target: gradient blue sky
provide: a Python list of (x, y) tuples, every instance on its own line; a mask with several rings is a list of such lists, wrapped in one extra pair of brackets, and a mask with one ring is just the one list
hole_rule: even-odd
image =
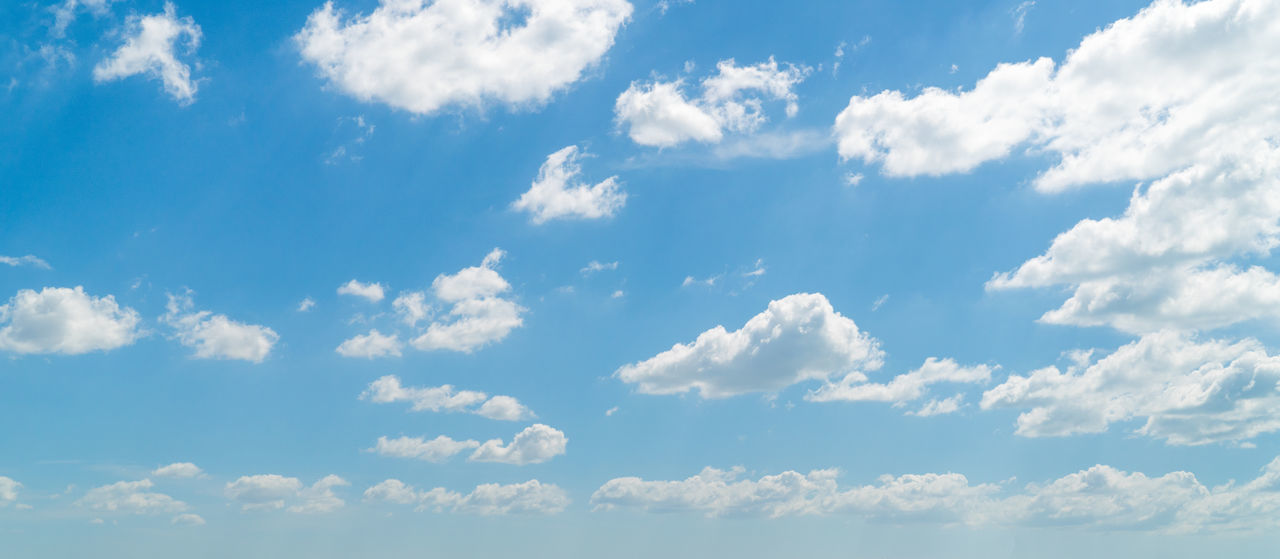
[[(69, 1), (0, 4), (0, 422), (0, 555), (16, 557), (1138, 557), (1269, 556), (1280, 516), (1278, 410), (1280, 285), (1270, 251), (1280, 240), (1276, 125), (1280, 125), (1280, 2), (862, 2), (531, 0), (505, 12), (490, 1), (334, 1), (340, 46), (308, 39), (325, 7), (318, 2)], [(532, 412), (507, 421), (475, 413), (418, 410), (363, 394), (388, 374), (410, 389), (443, 386), (512, 397)], [(476, 316), (477, 341), (410, 342), (432, 327), (457, 326), (456, 301), (515, 309), (516, 325)], [(589, 201), (545, 218), (513, 205), (525, 192), (564, 177)], [(376, 447), (380, 436), (418, 444), (444, 435), (464, 449), (434, 462)], [(536, 479), (543, 489), (512, 509), (504, 496), (477, 506), (480, 484), (516, 487)], [(724, 96), (701, 95), (725, 61), (756, 71)], [(897, 392), (930, 357), (952, 364), (950, 380)], [(524, 49), (492, 46), (543, 16), (555, 20)], [(360, 355), (336, 348), (372, 330), (396, 339)], [(431, 310), (413, 325), (393, 300), (419, 292)], [(1014, 389), (1048, 365), (1062, 373), (1033, 397)], [(459, 13), (505, 30), (474, 43)], [(370, 14), (410, 26), (402, 35), (356, 25)], [(351, 281), (382, 286), (381, 300), (338, 292)], [(396, 500), (374, 490), (389, 479), (417, 488)], [(177, 42), (145, 42), (149, 25), (170, 25)], [(1092, 305), (1046, 318), (1070, 298), (1096, 295)], [(526, 449), (511, 441), (527, 427), (549, 437)], [(454, 279), (474, 294), (450, 298), (432, 286)], [(766, 485), (786, 471), (806, 481), (789, 491)], [(614, 177), (612, 205), (587, 188)], [(413, 26), (448, 7), (435, 35)], [(824, 336), (813, 324), (859, 331), (859, 338)], [(754, 317), (779, 337), (737, 332)], [(575, 145), (580, 174), (553, 159)], [(628, 93), (667, 117), (625, 109)], [(912, 415), (958, 395), (951, 413)], [(500, 438), (497, 460), (472, 450)], [(190, 462), (186, 478), (158, 469)], [(657, 99), (663, 85), (684, 97)]]

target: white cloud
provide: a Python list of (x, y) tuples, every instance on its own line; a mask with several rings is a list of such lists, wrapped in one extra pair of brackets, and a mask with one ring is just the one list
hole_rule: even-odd
[(470, 450), (479, 447), (480, 443), (474, 440), (455, 440), (447, 436), (441, 435), (429, 441), (419, 437), (411, 437), (403, 436), (393, 439), (389, 439), (384, 436), (379, 438), (372, 451), (382, 456), (415, 459), (438, 463), (446, 460), (465, 450)]
[(153, 471), (151, 475), (158, 477), (187, 478), (194, 478), (199, 476), (204, 473), (199, 467), (192, 463), (188, 462), (182, 462), (180, 463), (174, 463), (160, 467)]
[(198, 86), (191, 78), (189, 66), (178, 60), (176, 51), (181, 44), (189, 55), (198, 48), (202, 36), (200, 27), (189, 17), (177, 18), (173, 4), (166, 1), (163, 13), (145, 16), (134, 15), (129, 18), (125, 30), (126, 38), (125, 43), (116, 49), (110, 57), (100, 62), (93, 71), (95, 81), (102, 82), (138, 75), (161, 80), (167, 93), (180, 103), (185, 104), (193, 102)]
[(691, 344), (677, 344), (670, 349), (644, 361), (623, 366), (614, 375), (627, 383), (636, 384), (639, 392), (651, 394), (675, 394), (697, 389), (702, 398), (718, 398), (753, 392), (776, 392), (791, 385), (810, 380), (825, 381), (859, 371), (879, 369), (883, 356), (877, 341), (859, 330), (854, 321), (836, 312), (822, 294), (795, 294), (769, 303), (767, 310), (750, 319), (741, 329), (730, 332), (720, 325), (703, 333)]
[(436, 387), (404, 387), (396, 375), (386, 375), (372, 382), (361, 395), (361, 399), (378, 403), (411, 402), (411, 411), (437, 411), (470, 413), (497, 420), (516, 421), (536, 417), (532, 411), (513, 397), (501, 395), (489, 396), (483, 392), (464, 390), (455, 390), (452, 385), (444, 385)]
[(910, 100), (895, 90), (868, 97), (855, 96), (835, 122), (841, 156), (883, 162), (887, 174), (908, 176), (969, 170), (983, 161), (1004, 157), (1013, 146), (1026, 142), (1061, 157), (1060, 163), (1037, 179), (1036, 186), (1046, 192), (1086, 183), (1150, 178), (1227, 153), (1247, 153), (1264, 147), (1278, 115), (1255, 108), (1273, 106), (1271, 94), (1280, 84), (1269, 54), (1280, 48), (1280, 4), (1242, 0), (1214, 0), (1189, 4), (1162, 0), (1087, 37), (1057, 67), (1048, 59), (998, 66), (972, 90), (954, 93), (932, 87)]
[(108, 11), (109, 4), (115, 0), (66, 0), (49, 8), (55, 18), (50, 27), (50, 35), (55, 38), (62, 38), (69, 24), (75, 19), (78, 8), (83, 6), (96, 16), (105, 15)]
[(200, 515), (189, 513), (185, 513), (176, 516), (171, 519), (171, 525), (180, 526), (202, 526), (206, 524), (206, 522)]
[(1280, 310), (1280, 277), (1258, 266), (1243, 270), (1221, 261), (1230, 257), (1268, 254), (1280, 241), (1280, 151), (1272, 151), (1253, 160), (1237, 159), (1190, 167), (1156, 181), (1144, 190), (1135, 190), (1125, 214), (1117, 218), (1085, 219), (1057, 237), (1043, 255), (1030, 259), (1012, 273), (996, 274), (987, 285), (992, 290), (1063, 285), (1074, 286), (1074, 294), (1058, 309), (1044, 314), (1042, 322), (1088, 326), (1107, 325), (1130, 332), (1149, 332), (1164, 328), (1214, 328), (1249, 319), (1277, 315)]
[(370, 383), (369, 387), (360, 395), (360, 399), (366, 399), (379, 404), (398, 402), (411, 402), (413, 412), (459, 412), (474, 413), (492, 420), (513, 421), (528, 420), (536, 415), (517, 399), (503, 395), (490, 396), (482, 391), (468, 390), (454, 390), (452, 385), (432, 386), (428, 388), (416, 388), (416, 386), (403, 386), (397, 375), (386, 375)]
[(436, 298), (452, 305), (446, 317), (439, 317), (428, 326), (425, 332), (410, 342), (415, 348), (423, 350), (444, 349), (469, 353), (490, 343), (501, 341), (514, 329), (523, 325), (521, 314), (524, 309), (502, 295), (510, 290), (510, 284), (494, 269), (506, 253), (496, 248), (484, 258), (481, 265), (466, 268), (452, 275), (441, 274), (433, 280), (432, 289)]
[(325, 79), (338, 89), (363, 101), (377, 101), (418, 114), (430, 114), (448, 106), (481, 107), (492, 102), (524, 108), (544, 104), (557, 92), (575, 82), (610, 49), (620, 26), (629, 18), (633, 7), (624, 0), (519, 0), (501, 3), (475, 0), (441, 0), (430, 2), (382, 0), (373, 13), (346, 18), (329, 2), (309, 16), (304, 28), (295, 37), (303, 59), (317, 66)]
[(137, 329), (141, 318), (133, 309), (119, 306), (112, 295), (97, 297), (86, 294), (81, 286), (73, 288), (44, 287), (40, 292), (26, 289), (21, 290), (4, 305), (0, 307), (0, 350), (22, 354), (56, 353), (67, 354), (80, 354), (95, 351), (106, 351), (131, 344), (144, 334)]
[(348, 282), (340, 286), (337, 290), (337, 294), (359, 297), (375, 303), (381, 301), (385, 296), (384, 287), (379, 283), (363, 283), (355, 279), (353, 279)]
[(13, 267), (28, 265), (38, 268), (45, 269), (51, 269), (51, 266), (45, 261), (33, 255), (27, 255), (19, 257), (15, 257), (0, 255), (0, 264), (4, 264)]
[(563, 432), (543, 424), (534, 424), (515, 435), (510, 444), (504, 444), (501, 439), (493, 439), (481, 444), (469, 458), (470, 461), (491, 462), (520, 465), (542, 463), (564, 453), (568, 440)]
[(513, 209), (529, 213), (531, 222), (538, 225), (554, 219), (596, 219), (612, 217), (625, 205), (627, 194), (621, 191), (616, 175), (593, 185), (577, 182), (581, 170), (578, 160), (582, 156), (577, 147), (571, 145), (549, 155), (539, 170), (538, 176), (533, 182), (531, 188), (512, 204)]
[(618, 270), (619, 262), (616, 261), (604, 263), (594, 260), (593, 260), (584, 267), (579, 270), (582, 275), (589, 275), (597, 272)]
[(298, 503), (286, 509), (290, 512), (308, 514), (329, 513), (345, 506), (345, 502), (333, 492), (333, 488), (347, 486), (351, 484), (337, 475), (330, 474), (307, 488), (298, 491)]
[(890, 297), (887, 293), (877, 298), (872, 304), (871, 309), (874, 312), (878, 310), (881, 307), (888, 301)]
[(369, 359), (392, 356), (400, 357), (402, 344), (396, 334), (385, 335), (373, 328), (368, 334), (355, 336), (344, 341), (336, 348), (336, 352), (345, 357), (355, 358), (359, 357)]
[(16, 502), (18, 496), (18, 491), (22, 486), (22, 484), (6, 476), (0, 476), (0, 508)]
[(328, 475), (307, 488), (295, 477), (286, 477), (274, 474), (243, 476), (225, 485), (224, 493), (227, 498), (241, 505), (243, 511), (279, 510), (286, 507), (286, 503), (290, 503), (287, 510), (296, 513), (325, 513), (334, 511), (344, 506), (345, 502), (333, 493), (333, 488), (350, 485), (349, 483), (336, 475)]
[(400, 295), (393, 302), (393, 307), (403, 322), (411, 327), (416, 326), (418, 322), (422, 321), (430, 317), (432, 309), (426, 302), (425, 294), (421, 292), (408, 292)]
[(763, 477), (757, 481), (740, 479), (745, 472), (741, 467), (726, 471), (708, 467), (699, 474), (680, 481), (647, 481), (633, 477), (615, 478), (605, 483), (593, 494), (591, 501), (597, 510), (632, 508), (654, 512), (702, 512), (710, 516), (764, 516), (773, 517), (838, 513), (854, 514), (876, 519), (932, 519), (944, 522), (964, 521), (990, 503), (990, 496), (999, 490), (998, 486), (988, 484), (970, 485), (965, 476), (953, 473), (893, 476), (881, 476), (879, 484), (842, 489), (835, 482), (839, 472), (833, 469), (815, 470), (807, 474), (790, 471)]
[(389, 479), (368, 488), (363, 494), (366, 501), (380, 501), (398, 504), (410, 504), (416, 502), (421, 496), (410, 486), (397, 479)]
[(717, 63), (717, 73), (701, 80), (702, 96), (691, 100), (686, 97), (683, 79), (670, 82), (655, 81), (648, 83), (634, 82), (615, 101), (615, 116), (619, 126), (626, 125), (628, 136), (636, 143), (649, 146), (668, 147), (689, 141), (718, 144), (727, 132), (752, 133), (767, 120), (762, 109), (765, 100), (785, 102), (785, 114), (790, 118), (798, 112), (798, 98), (792, 89), (812, 71), (807, 67), (788, 64), (782, 69), (772, 57), (766, 62), (739, 67), (732, 58)]
[(226, 497), (242, 505), (242, 510), (259, 510), (280, 509), (284, 507), (285, 499), (294, 496), (304, 487), (298, 478), (281, 476), (276, 474), (261, 474), (263, 475), (243, 476), (232, 482), (227, 483), (224, 490)]
[(236, 322), (221, 314), (214, 314), (209, 311), (193, 311), (194, 304), (189, 293), (179, 296), (169, 295), (166, 314), (160, 320), (174, 329), (179, 341), (184, 345), (195, 349), (194, 357), (202, 359), (235, 359), (261, 363), (268, 355), (279, 337), (272, 329), (264, 326)]
[(661, 14), (665, 15), (670, 8), (675, 5), (686, 4), (693, 4), (695, 0), (660, 0), (657, 4), (657, 8)]
[(117, 512), (136, 514), (149, 514), (179, 512), (186, 510), (188, 505), (165, 494), (148, 491), (155, 485), (148, 478), (131, 482), (123, 481), (90, 489), (76, 504), (94, 511)]
[(722, 140), (723, 134), (720, 123), (712, 115), (684, 98), (682, 79), (674, 82), (632, 83), (628, 89), (619, 96), (615, 104), (615, 114), (619, 124), (627, 124), (629, 137), (635, 142), (642, 145), (669, 147), (688, 141), (716, 143)]
[(513, 484), (480, 484), (470, 494), (462, 494), (437, 487), (427, 491), (420, 492), (398, 480), (390, 479), (368, 488), (364, 494), (365, 501), (383, 501), (398, 504), (417, 504), (416, 510), (488, 515), (523, 514), (556, 514), (562, 512), (570, 502), (566, 493), (557, 485), (541, 483), (536, 480)]
[[(1280, 122), (1273, 92), (1280, 88), (1272, 54), (1280, 50), (1280, 3), (1272, 1), (1212, 0), (1203, 2), (1160, 1), (1083, 39), (1057, 66), (1049, 59), (998, 66), (971, 91), (953, 92), (929, 88), (911, 100), (892, 90), (870, 97), (855, 96), (835, 122), (841, 156), (882, 162), (885, 173), (904, 176), (966, 171), (985, 161), (1005, 157), (1017, 145), (1056, 157), (1057, 163), (1034, 179), (1035, 188), (1050, 193), (1090, 183), (1156, 179), (1148, 188), (1137, 188), (1123, 217), (1084, 220), (1057, 238), (1045, 254), (1027, 261), (1013, 273), (997, 275), (987, 286), (992, 289), (1068, 285), (1076, 291), (1070, 301), (1041, 318), (1046, 322), (1076, 325), (1106, 325), (1139, 334), (1165, 327), (1212, 328), (1280, 312), (1274, 293), (1280, 281), (1260, 268), (1241, 273), (1230, 259), (1266, 255), (1280, 242), (1280, 153), (1273, 135)], [(1205, 291), (1217, 283), (1230, 287), (1220, 299)]]
[(316, 303), (314, 300), (309, 297), (305, 297), (299, 304), (297, 308), (297, 312), (307, 312), (311, 310), (315, 307)]
[(959, 410), (962, 405), (964, 394), (956, 394), (952, 396), (940, 400), (936, 399), (932, 399), (918, 410), (913, 412), (908, 412), (909, 415), (914, 415), (920, 417), (928, 417), (953, 413)]
[(502, 395), (495, 395), (486, 400), (474, 413), (494, 420), (516, 421), (535, 417), (532, 411), (522, 404), (516, 398)]
[[(896, 376), (885, 384), (868, 382), (867, 376), (861, 372), (853, 371), (837, 382), (826, 384), (804, 396), (807, 400), (824, 402), (837, 401), (866, 401), (889, 402), (899, 405), (925, 397), (929, 386), (940, 383), (962, 384), (985, 383), (990, 380), (992, 368), (986, 365), (962, 366), (950, 358), (942, 359), (930, 357), (918, 369)], [(919, 412), (920, 416), (941, 412), (948, 407), (954, 412), (956, 401), (950, 405), (931, 401), (931, 413)]]
[(1022, 2), (1011, 10), (1010, 13), (1014, 20), (1015, 35), (1021, 34), (1024, 28), (1026, 17), (1029, 12), (1037, 3), (1033, 0), (1027, 0)]
[(927, 522), (984, 526), (1073, 526), (1102, 530), (1135, 530), (1178, 533), (1273, 529), (1280, 524), (1280, 459), (1275, 459), (1257, 479), (1241, 485), (1232, 483), (1212, 488), (1204, 486), (1190, 472), (1180, 471), (1154, 477), (1098, 465), (1043, 484), (1030, 483), (1015, 493), (1008, 484), (972, 484), (958, 473), (881, 476), (877, 485), (839, 487), (836, 470), (816, 470), (804, 475), (793, 470), (755, 480), (741, 479), (745, 471), (739, 467), (729, 471), (706, 468), (699, 474), (681, 481), (649, 481), (633, 477), (616, 478), (603, 484), (590, 498), (596, 510), (635, 509), (652, 512), (699, 512), (712, 516), (786, 516), (847, 514), (878, 522)]
[(681, 287), (687, 287), (696, 285), (700, 285), (710, 287), (714, 286), (716, 282), (720, 279), (721, 275), (715, 275), (702, 280), (700, 280), (692, 276), (687, 276), (682, 280)]
[(1038, 437), (1105, 432), (1112, 423), (1145, 420), (1135, 433), (1163, 440), (1172, 445), (1196, 445), (1217, 442), (1243, 442), (1280, 429), (1280, 357), (1268, 355), (1260, 343), (1251, 339), (1235, 342), (1216, 340), (1200, 341), (1187, 334), (1167, 331), (1146, 335), (1092, 364), (1086, 361), (1070, 366), (1065, 372), (1051, 366), (1025, 376), (1011, 375), (1005, 382), (984, 393), (981, 404), (983, 409), (1002, 408), (1028, 409), (1017, 418), (1017, 435)]
[(1031, 63), (999, 66), (971, 90), (957, 93), (931, 87), (909, 100), (899, 91), (886, 91), (870, 97), (855, 96), (836, 119), (837, 148), (841, 157), (882, 163), (885, 174), (892, 176), (936, 175), (970, 170), (983, 162), (1008, 155), (1013, 146), (1027, 139), (1042, 116), (1046, 101), (1040, 97), (1053, 70), (1053, 62), (1047, 58)]

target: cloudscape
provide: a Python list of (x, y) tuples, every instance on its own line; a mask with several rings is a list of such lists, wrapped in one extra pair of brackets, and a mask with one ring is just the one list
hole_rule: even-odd
[(1280, 0), (717, 1), (713, 0), (36, 0), (0, 4), (0, 391), (0, 556), (19, 558), (620, 558), (1271, 558), (1280, 547), (1280, 17)]

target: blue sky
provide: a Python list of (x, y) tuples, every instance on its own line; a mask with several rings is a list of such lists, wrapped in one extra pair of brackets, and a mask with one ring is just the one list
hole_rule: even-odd
[(0, 494), (0, 544), (14, 557), (420, 557), (710, 557), (1135, 557), (1268, 556), (1280, 516), (1279, 284), (1271, 252), (1280, 242), (1278, 111), (1280, 2), (753, 2), (586, 0), (404, 0), (270, 3), (67, 0), (0, 5)]

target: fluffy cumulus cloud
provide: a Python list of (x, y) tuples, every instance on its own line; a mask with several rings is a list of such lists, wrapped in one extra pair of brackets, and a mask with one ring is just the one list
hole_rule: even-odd
[(556, 92), (581, 79), (585, 70), (598, 62), (611, 47), (618, 29), (630, 16), (633, 7), (625, 0), (384, 0), (368, 15), (345, 16), (329, 2), (311, 14), (295, 38), (304, 60), (316, 66), (324, 78), (337, 89), (364, 101), (377, 101), (418, 114), (430, 114), (449, 106), (480, 107), (493, 102), (513, 106), (532, 106), (546, 103)]
[(568, 146), (549, 155), (539, 170), (538, 176), (533, 182), (531, 188), (512, 204), (513, 209), (529, 213), (531, 222), (538, 224), (557, 219), (596, 219), (612, 217), (625, 203), (627, 196), (621, 190), (616, 176), (610, 177), (594, 185), (578, 182), (581, 169), (578, 160), (582, 155), (577, 146)]
[(411, 411), (450, 412), (472, 413), (496, 420), (514, 421), (534, 418), (535, 414), (513, 397), (501, 395), (490, 396), (483, 392), (467, 390), (457, 390), (451, 385), (444, 385), (436, 387), (405, 387), (396, 375), (386, 375), (370, 383), (367, 389), (361, 394), (360, 399), (378, 403), (389, 403), (404, 402), (411, 403)]
[(382, 357), (400, 357), (403, 345), (396, 334), (387, 335), (380, 332), (376, 329), (372, 329), (369, 333), (355, 336), (342, 342), (336, 349), (337, 353), (345, 357), (372, 359)]
[(489, 515), (524, 514), (555, 514), (563, 511), (570, 501), (565, 491), (553, 484), (542, 483), (536, 480), (512, 484), (480, 484), (470, 493), (464, 494), (437, 487), (426, 491), (419, 491), (399, 480), (389, 479), (367, 489), (364, 493), (364, 500), (372, 502), (385, 502), (403, 505), (415, 504), (418, 511), (450, 512), (456, 513)]
[(440, 435), (430, 441), (423, 438), (402, 436), (394, 439), (380, 436), (372, 451), (382, 456), (416, 459), (437, 463), (443, 462), (461, 452), (479, 447), (480, 443), (474, 440), (468, 440), (458, 441), (444, 435)]
[(151, 491), (155, 484), (147, 478), (139, 481), (122, 481), (91, 489), (75, 503), (87, 509), (100, 512), (115, 512), (137, 514), (151, 514), (180, 512), (187, 509), (187, 505), (165, 494)]
[(512, 287), (495, 269), (505, 254), (501, 249), (494, 249), (483, 260), (482, 265), (465, 268), (452, 275), (442, 274), (433, 279), (431, 290), (437, 300), (449, 306), (448, 312), (435, 317), (425, 330), (410, 342), (413, 347), (422, 350), (446, 350), (470, 352), (503, 339), (514, 329), (523, 325), (523, 308), (505, 296)]
[(143, 335), (139, 330), (140, 317), (136, 311), (119, 305), (112, 295), (97, 297), (87, 294), (81, 287), (71, 288), (47, 287), (38, 292), (27, 289), (21, 290), (5, 304), (0, 306), (0, 350), (20, 354), (80, 354), (96, 351), (105, 351), (128, 345)]
[(1043, 315), (1042, 322), (1083, 326), (1108, 325), (1129, 332), (1148, 332), (1168, 327), (1213, 328), (1248, 319), (1275, 316), (1280, 312), (1280, 277), (1261, 267), (1240, 268), (1224, 261), (1232, 257), (1268, 254), (1280, 240), (1280, 151), (1269, 151), (1249, 160), (1239, 158), (1188, 167), (1135, 191), (1122, 217), (1083, 220), (1054, 239), (1048, 250), (1009, 273), (997, 274), (987, 285), (994, 290), (1061, 285), (1074, 285), (1074, 293), (1062, 306)]
[(768, 61), (748, 66), (738, 66), (733, 59), (719, 61), (716, 73), (700, 81), (701, 96), (688, 98), (684, 80), (644, 82), (634, 82), (615, 101), (615, 114), (618, 125), (626, 128), (628, 136), (639, 145), (668, 147), (691, 141), (718, 144), (727, 133), (752, 133), (768, 120), (764, 113), (764, 102), (769, 101), (785, 102), (785, 113), (789, 118), (798, 112), (798, 98), (792, 89), (809, 75), (811, 68), (787, 64), (782, 67), (771, 57)]
[(1048, 59), (1000, 65), (968, 92), (928, 88), (911, 99), (894, 90), (868, 97), (854, 96), (835, 122), (841, 156), (882, 162), (887, 173), (895, 175), (935, 174), (969, 170), (981, 162), (1006, 156), (1014, 146), (1025, 143), (1060, 157), (1059, 163), (1036, 179), (1037, 188), (1051, 191), (1081, 184), (1160, 176), (1193, 163), (1213, 160), (1226, 153), (1246, 153), (1262, 149), (1280, 117), (1271, 94), (1280, 84), (1272, 54), (1280, 49), (1280, 6), (1271, 1), (1217, 0), (1187, 4), (1177, 0), (1159, 0), (1132, 18), (1123, 19), (1085, 38), (1059, 65)]
[(470, 461), (485, 462), (494, 462), (518, 465), (532, 464), (545, 462), (565, 453), (568, 440), (563, 432), (543, 424), (533, 424), (515, 435), (510, 444), (506, 444), (500, 439), (493, 439), (485, 442), (476, 449), (469, 458)]
[(260, 363), (267, 357), (279, 337), (273, 330), (265, 326), (242, 323), (232, 320), (225, 315), (204, 311), (195, 311), (192, 296), (188, 293), (180, 296), (169, 295), (166, 314), (160, 318), (162, 322), (172, 327), (180, 343), (195, 350), (194, 357), (202, 359), (235, 359)]
[(883, 476), (878, 484), (844, 489), (837, 485), (838, 471), (833, 469), (811, 471), (807, 474), (791, 471), (765, 476), (757, 480), (741, 479), (745, 471), (739, 467), (729, 471), (706, 467), (700, 474), (678, 481), (648, 481), (633, 477), (616, 478), (605, 483), (593, 494), (591, 501), (597, 509), (632, 508), (656, 512), (696, 511), (712, 516), (767, 516), (806, 515), (844, 512), (882, 519), (907, 518), (925, 519), (930, 518), (953, 522), (966, 520), (988, 504), (991, 495), (999, 490), (998, 486), (987, 484), (972, 485), (960, 473)]
[(828, 381), (861, 371), (878, 369), (882, 364), (883, 356), (878, 341), (859, 330), (854, 321), (837, 312), (822, 294), (795, 294), (770, 302), (766, 310), (752, 318), (741, 329), (729, 331), (720, 325), (704, 332), (691, 344), (676, 344), (670, 349), (646, 360), (620, 367), (614, 375), (626, 383), (635, 384), (638, 391), (649, 394), (675, 394), (697, 389), (703, 398), (718, 398), (753, 392), (776, 392), (791, 385), (809, 380)]
[(987, 286), (992, 289), (1065, 285), (1075, 290), (1068, 302), (1042, 316), (1044, 322), (1082, 326), (1104, 325), (1139, 334), (1170, 326), (1203, 329), (1276, 314), (1280, 309), (1280, 277), (1262, 268), (1236, 265), (1231, 259), (1267, 255), (1280, 239), (1279, 150), (1274, 141), (1280, 110), (1273, 93), (1280, 88), (1280, 3), (1268, 0), (1212, 0), (1188, 4), (1177, 0), (1159, 0), (1133, 17), (1120, 20), (1087, 37), (1058, 64), (1046, 59), (997, 66), (970, 91), (950, 91), (930, 87), (910, 99), (898, 91), (853, 97), (834, 125), (841, 156), (881, 163), (886, 174), (901, 176), (961, 172), (1006, 155), (1019, 146), (1054, 157), (1057, 162), (1034, 180), (1036, 188), (1050, 193), (1083, 184), (1155, 179), (1152, 184), (1136, 189), (1124, 216), (1085, 220), (1055, 239), (1049, 250), (1009, 273), (997, 275)]
[(198, 83), (192, 80), (189, 66), (178, 59), (179, 49), (189, 55), (199, 46), (202, 36), (200, 27), (189, 17), (178, 18), (173, 3), (166, 3), (163, 13), (130, 17), (124, 32), (125, 42), (106, 59), (100, 62), (92, 71), (96, 82), (111, 81), (137, 75), (160, 80), (166, 92), (179, 102), (185, 104), (194, 101)]
[(240, 505), (243, 511), (275, 510), (285, 508), (288, 503), (288, 512), (303, 513), (321, 513), (334, 511), (344, 506), (345, 502), (333, 492), (334, 488), (350, 485), (349, 483), (336, 475), (328, 475), (310, 486), (304, 486), (299, 479), (272, 474), (244, 476), (226, 484), (223, 492), (227, 498)]
[(464, 451), (475, 449), (467, 460), (478, 462), (493, 462), (517, 465), (540, 463), (548, 461), (556, 456), (564, 454), (568, 439), (563, 432), (542, 424), (535, 424), (516, 434), (511, 443), (506, 445), (502, 439), (494, 439), (481, 443), (475, 440), (456, 440), (444, 435), (428, 440), (424, 438), (403, 436), (392, 439), (381, 436), (371, 451), (383, 456), (414, 459), (438, 463), (443, 462)]
[[(866, 401), (889, 402), (899, 406), (925, 397), (931, 385), (943, 383), (958, 384), (986, 383), (990, 380), (992, 367), (986, 365), (962, 366), (951, 359), (940, 359), (929, 357), (920, 368), (897, 376), (885, 384), (868, 382), (867, 376), (860, 372), (852, 372), (836, 383), (829, 383), (806, 395), (806, 399), (813, 401)], [(949, 413), (958, 410), (960, 401), (957, 395), (944, 400), (931, 400), (915, 414), (925, 416)]]
[(381, 301), (385, 296), (384, 286), (379, 283), (363, 283), (355, 279), (353, 279), (338, 287), (337, 293), (341, 295), (347, 295), (362, 298), (375, 303)]
[(17, 501), (18, 497), (18, 492), (22, 484), (6, 476), (0, 476), (0, 507), (4, 507)]
[(185, 478), (194, 478), (202, 475), (203, 471), (195, 464), (188, 462), (183, 462), (179, 463), (174, 463), (160, 467), (153, 471), (152, 475), (156, 477)]
[(1168, 331), (1146, 335), (1094, 363), (1083, 362), (1061, 370), (1052, 366), (1022, 376), (1015, 375), (983, 394), (981, 407), (1027, 409), (1017, 418), (1017, 435), (1036, 437), (1105, 432), (1112, 423), (1144, 421), (1135, 432), (1176, 445), (1194, 445), (1218, 442), (1242, 442), (1280, 429), (1280, 357), (1269, 355), (1259, 342), (1251, 339), (1240, 341), (1200, 340), (1188, 334)]
[(310, 486), (298, 491), (296, 503), (288, 508), (289, 512), (308, 514), (315, 514), (332, 512), (345, 506), (345, 502), (334, 493), (334, 488), (349, 486), (349, 482), (338, 476), (330, 474)]
[(633, 509), (654, 512), (695, 512), (713, 516), (780, 516), (845, 514), (882, 522), (928, 522), (982, 526), (1073, 526), (1104, 530), (1145, 530), (1172, 533), (1273, 529), (1280, 524), (1280, 458), (1266, 466), (1259, 477), (1247, 483), (1207, 488), (1190, 472), (1180, 471), (1153, 477), (1100, 464), (1046, 483), (1032, 483), (1016, 489), (1011, 482), (974, 484), (960, 473), (883, 476), (873, 485), (843, 487), (837, 484), (837, 470), (816, 470), (807, 474), (791, 471), (745, 480), (742, 468), (727, 471), (709, 468), (685, 480), (655, 481), (631, 477), (617, 478), (604, 483), (590, 498), (596, 510)]

